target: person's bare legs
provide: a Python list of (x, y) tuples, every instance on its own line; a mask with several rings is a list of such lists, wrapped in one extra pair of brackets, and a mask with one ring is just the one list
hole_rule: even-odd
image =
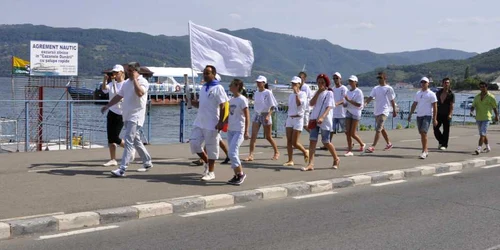
[(328, 149), (333, 158), (333, 165), (332, 165), (334, 169), (337, 169), (340, 165), (340, 159), (337, 154), (337, 153), (333, 144), (329, 142), (327, 143), (323, 142), (324, 146)]
[(347, 152), (351, 152), (352, 150), (352, 145), (351, 128), (351, 124), (353, 121), (352, 119), (348, 118), (347, 117), (345, 121), (345, 125), (346, 131), (345, 131), (347, 142), (347, 148), (348, 148)]
[(387, 145), (391, 144), (387, 133), (384, 127), (381, 132), (383, 137), (385, 140)]
[(361, 147), (362, 145), (363, 147), (364, 143), (356, 132), (357, 127), (359, 122), (359, 120), (354, 120), (354, 118), (351, 122), (350, 131), (350, 136), (358, 142)]
[(280, 154), (279, 153), (276, 143), (272, 137), (272, 125), (264, 125), (265, 136), (267, 140), (271, 145), (272, 146), (274, 151), (274, 155), (272, 159), (273, 160), (278, 160)]
[(287, 147), (288, 160), (285, 164), (293, 163), (293, 128), (291, 127), (286, 127), (286, 131)]
[(260, 128), (260, 124), (256, 122), (253, 122), (252, 125), (252, 132), (250, 141), (249, 152), (249, 156), (243, 161), (253, 161), (254, 159), (254, 155), (255, 145), (258, 133)]
[[(116, 160), (116, 154), (117, 144), (113, 143), (111, 143), (109, 144), (109, 148), (110, 156), (111, 160)], [(122, 139), (119, 146), (124, 147), (124, 142)]]
[(306, 170), (313, 170), (314, 168), (314, 163), (315, 153), (317, 142), (316, 140), (310, 140), (309, 149), (309, 160), (308, 165), (303, 169)]

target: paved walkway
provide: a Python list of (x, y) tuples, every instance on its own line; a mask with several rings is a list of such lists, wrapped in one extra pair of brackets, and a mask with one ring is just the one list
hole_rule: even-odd
[[(277, 139), (281, 154), (280, 161), (271, 161), (272, 149), (265, 140), (258, 140), (254, 163), (244, 163), (248, 177), (242, 186), (230, 186), (224, 183), (233, 175), (229, 165), (216, 165), (216, 180), (202, 183), (199, 179), (203, 168), (189, 163), (197, 157), (190, 154), (189, 144), (159, 145), (149, 145), (148, 149), (153, 157), (154, 167), (151, 171), (144, 173), (134, 172), (141, 165), (135, 164), (130, 166), (126, 178), (111, 178), (109, 172), (113, 168), (107, 168), (100, 165), (108, 160), (108, 149), (102, 149), (0, 154), (0, 219), (61, 212), (68, 213), (123, 206), (146, 202), (186, 196), (218, 194), (298, 181), (308, 181), (346, 176), (375, 171), (385, 171), (413, 167), (432, 163), (462, 161), (476, 156), (471, 155), (477, 144), (477, 129), (473, 127), (455, 127), (451, 131), (450, 148), (445, 152), (432, 149), (429, 156), (426, 160), (417, 159), (420, 152), (420, 141), (416, 129), (392, 130), (389, 134), (395, 146), (391, 151), (382, 151), (384, 143), (378, 144), (375, 154), (365, 154), (355, 153), (354, 157), (341, 157), (341, 168), (335, 171), (331, 168), (332, 160), (326, 151), (317, 151), (315, 171), (309, 172), (298, 171), (304, 165), (302, 155), (296, 150), (295, 159), (296, 167), (282, 167), (286, 159), (285, 138)], [(494, 151), (482, 156), (497, 156), (500, 139), (499, 126), (491, 126), (489, 137)], [(342, 156), (345, 152), (345, 135), (335, 135), (333, 142)], [(373, 139), (374, 131), (359, 132), (366, 143)], [(248, 153), (248, 141), (245, 141), (240, 153)], [(308, 134), (304, 133), (301, 141), (308, 146)], [(430, 146), (435, 148), (437, 144), (431, 135)]]

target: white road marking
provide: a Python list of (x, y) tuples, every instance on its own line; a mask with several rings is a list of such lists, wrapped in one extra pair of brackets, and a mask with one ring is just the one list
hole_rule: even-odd
[(18, 220), (34, 218), (44, 217), (48, 216), (61, 215), (65, 213), (63, 212), (57, 212), (53, 213), (43, 214), (27, 216), (21, 217), (9, 218), (5, 219), (1, 219), (0, 222), (14, 220)]
[(381, 183), (373, 184), (370, 186), (374, 186), (376, 187), (390, 185), (402, 183), (407, 182), (406, 180), (396, 180), (394, 181), (385, 182)]
[(374, 173), (378, 173), (381, 171), (371, 171), (369, 172), (360, 173), (352, 174), (344, 175), (344, 177), (347, 177), (359, 175), (364, 175)]
[(499, 167), (500, 167), (500, 164), (496, 164), (496, 165), (485, 166), (481, 168), (486, 169), (492, 168)]
[(434, 174), (433, 176), (437, 177), (444, 176), (453, 175), (461, 173), (460, 171), (451, 171), (453, 172), (448, 172), (444, 173)]
[(496, 246), (491, 247), (485, 250), (499, 250), (500, 249), (500, 245), (496, 245)]
[(120, 226), (115, 225), (111, 225), (109, 226), (105, 226), (101, 227), (91, 228), (79, 230), (64, 233), (56, 234), (52, 235), (40, 236), (38, 240), (42, 240), (56, 238), (62, 237), (75, 235), (93, 232), (101, 231), (111, 229), (117, 228)]
[(208, 210), (196, 212), (192, 212), (181, 215), (179, 216), (184, 217), (190, 217), (200, 215), (215, 213), (220, 212), (233, 210), (237, 209), (244, 208), (244, 206), (239, 206), (240, 205), (236, 206), (223, 208), (220, 208)]
[(327, 192), (318, 193), (314, 194), (311, 194), (299, 196), (292, 197), (295, 199), (302, 199), (318, 197), (323, 196), (330, 195), (338, 193), (333, 191), (329, 191)]

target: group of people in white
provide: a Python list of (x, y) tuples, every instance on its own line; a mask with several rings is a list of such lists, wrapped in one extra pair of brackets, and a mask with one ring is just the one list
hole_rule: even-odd
[[(340, 168), (340, 157), (331, 141), (332, 135), (341, 130), (346, 134), (347, 146), (345, 157), (353, 156), (355, 151), (367, 153), (374, 153), (381, 134), (386, 143), (383, 150), (390, 150), (393, 146), (383, 124), (389, 115), (396, 117), (397, 113), (394, 89), (387, 84), (385, 72), (378, 72), (377, 77), (378, 85), (373, 88), (367, 99), (358, 87), (358, 78), (352, 74), (348, 79), (348, 87), (342, 84), (342, 76), (338, 71), (333, 74), (333, 86), (328, 75), (320, 74), (315, 78), (319, 89), (313, 94), (306, 82), (307, 73), (301, 72), (290, 80), (292, 92), (288, 99), (287, 119), (285, 120), (288, 159), (283, 166), (294, 166), (293, 149), (297, 149), (302, 152), (306, 166), (299, 169), (303, 171), (314, 171), (315, 153), (319, 136), (325, 149), (329, 151), (332, 157), (332, 169)], [(271, 160), (279, 160), (280, 154), (276, 143), (272, 136), (272, 115), (278, 104), (272, 92), (264, 87), (267, 83), (266, 77), (260, 76), (255, 80), (257, 87), (253, 97), (254, 116), (250, 118), (248, 99), (241, 94), (245, 84), (240, 79), (234, 79), (228, 87), (233, 98), (228, 97), (224, 88), (219, 82), (216, 68), (208, 64), (203, 71), (203, 85), (196, 100), (192, 100), (192, 105), (198, 109), (189, 140), (191, 151), (199, 156), (204, 167), (201, 180), (208, 181), (215, 179), (215, 162), (219, 157), (219, 145), (223, 144), (220, 132), (227, 124), (227, 133), (228, 149), (226, 162), (230, 162), (234, 175), (227, 183), (233, 185), (240, 185), (247, 179), (242, 166), (242, 161), (253, 161), (256, 141), (260, 127), (263, 126), (265, 138), (271, 145), (274, 151)], [(149, 171), (153, 166), (151, 157), (141, 141), (139, 130), (143, 126), (146, 108), (148, 83), (138, 72), (139, 64), (134, 62), (127, 65), (128, 80), (123, 80), (123, 67), (117, 64), (113, 69), (114, 80), (102, 88), (110, 93), (110, 102), (102, 108), (103, 114), (108, 108), (108, 138), (111, 160), (105, 166), (120, 166), (111, 172), (113, 176), (123, 177), (128, 165), (133, 159), (136, 149), (144, 165), (137, 171)], [(439, 143), (438, 149), (444, 150), (448, 147), (449, 127), (454, 105), (454, 96), (448, 78), (443, 79), (443, 88), (436, 94), (429, 89), (429, 78), (423, 77), (420, 82), (422, 87), (416, 94), (408, 118), (409, 122), (416, 110), (418, 131), (421, 136), (422, 151), (418, 158), (425, 159), (429, 155), (427, 135), (431, 122), (434, 128), (434, 133)], [(485, 83), (481, 83), (481, 93), (475, 97), (470, 114), (475, 110), (480, 137), (476, 154), (491, 151), (486, 134), (487, 127), (492, 117), (491, 109), (495, 114), (495, 121), (499, 121), (495, 97), (487, 91)], [(366, 145), (356, 132), (364, 107), (374, 99), (375, 135), (371, 147)], [(250, 139), (249, 156), (243, 160), (239, 159), (239, 148), (245, 139)], [(300, 135), (304, 129), (309, 133), (309, 146), (307, 150), (300, 142)], [(118, 144), (125, 148), (120, 165), (115, 158), (115, 151)], [(229, 114), (225, 120), (225, 102), (229, 102)], [(119, 138), (121, 126), (125, 126), (124, 139)], [(360, 149), (354, 149), (353, 139), (358, 143)], [(444, 127), (443, 132), (439, 131), (442, 124)], [(484, 143), (486, 148), (481, 148)]]

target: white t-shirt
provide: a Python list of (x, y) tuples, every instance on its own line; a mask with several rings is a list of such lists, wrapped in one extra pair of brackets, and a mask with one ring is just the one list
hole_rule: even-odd
[(377, 86), (373, 88), (369, 96), (376, 100), (375, 101), (374, 115), (377, 116), (381, 114), (384, 114), (385, 116), (389, 116), (389, 112), (392, 110), (391, 101), (395, 99), (395, 94), (393, 88), (390, 86), (386, 85), (384, 86)]
[[(108, 82), (107, 87), (108, 89), (103, 90), (103, 93), (109, 93), (109, 100), (112, 100), (115, 95), (119, 92), (123, 85), (123, 83), (126, 81), (118, 82), (113, 81), (109, 83)], [(122, 115), (123, 111), (122, 110), (122, 103), (120, 102), (110, 107), (109, 110), (110, 110), (116, 114), (121, 115)]]
[(307, 101), (306, 105), (305, 106), (305, 111), (308, 112), (312, 109), (311, 108), (309, 105), (310, 100), (312, 99), (313, 95), (310, 88), (308, 84), (304, 83), (301, 87), (301, 91), (306, 93)]
[(357, 103), (361, 104), (360, 108), (344, 100), (347, 104), (347, 105), (346, 109), (352, 114), (356, 116), (360, 117), (362, 112), (364, 101), (364, 96), (362, 90), (361, 90), (358, 88), (354, 89), (356, 90), (349, 90), (347, 93), (348, 98), (353, 101)]
[[(298, 116), (303, 116), (305, 112), (306, 106), (308, 106), (307, 97), (306, 93), (300, 90), (298, 94), (293, 93), (289, 95), (288, 106), (288, 115), (291, 116), (300, 115)], [(301, 104), (300, 106), (297, 106), (296, 99), (296, 95), (298, 95)]]
[(423, 91), (421, 90), (417, 92), (415, 96), (414, 101), (418, 103), (416, 109), (417, 117), (428, 116), (432, 116), (433, 114), (433, 103), (437, 103), (437, 98), (434, 92), (429, 90)]
[[(334, 98), (334, 102), (337, 103), (343, 100), (345, 101), (344, 98), (347, 92), (348, 92), (348, 88), (346, 86), (342, 85), (341, 86), (337, 88), (338, 87), (333, 88)], [(345, 109), (343, 105), (337, 105), (333, 110), (333, 118), (345, 118), (346, 114), (345, 113)]]
[(233, 131), (245, 131), (245, 120), (244, 109), (249, 107), (248, 106), (248, 102), (247, 98), (242, 95), (241, 95), (237, 97), (233, 97), (229, 102), (229, 109), (228, 126), (228, 130)]
[(200, 128), (210, 130), (216, 130), (216, 127), (219, 121), (219, 113), (220, 115), (219, 105), (228, 101), (229, 99), (222, 85), (218, 84), (217, 85), (209, 87), (208, 91), (204, 85), (199, 91), (199, 108), (193, 125)]
[[(331, 107), (333, 109), (335, 106), (333, 95), (333, 92), (326, 90), (319, 94), (316, 104), (313, 108), (310, 115), (310, 120), (316, 120), (323, 114), (327, 107)], [(333, 113), (331, 109), (328, 114), (324, 119), (321, 125), (319, 125), (322, 130), (326, 130), (330, 131), (332, 128), (333, 117)]]
[(254, 97), (253, 95), (254, 101), (254, 109), (256, 113), (265, 113), (270, 111), (271, 107), (277, 107), (278, 104), (274, 96), (270, 90), (266, 89), (265, 88), (262, 92), (258, 91), (258, 90), (254, 92)]
[(140, 97), (136, 94), (134, 86), (134, 82), (130, 78), (125, 81), (117, 94), (123, 97), (122, 107), (122, 111), (123, 121), (128, 121), (137, 122), (138, 126), (143, 126), (145, 118), (147, 100), (148, 96), (148, 92), (149, 84), (147, 80), (140, 74), (137, 80), (140, 86), (143, 90), (146, 93)]

